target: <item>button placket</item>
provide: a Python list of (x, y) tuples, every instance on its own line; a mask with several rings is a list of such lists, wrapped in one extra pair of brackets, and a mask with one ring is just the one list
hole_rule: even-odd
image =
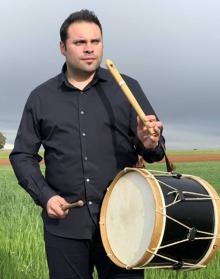
[(91, 206), (93, 201), (89, 200), (90, 192), (90, 187), (92, 186), (91, 177), (90, 179), (91, 173), (89, 168), (90, 166), (89, 162), (88, 164), (87, 145), (89, 144), (87, 126), (88, 120), (88, 116), (86, 112), (87, 102), (86, 94), (84, 94), (79, 96), (79, 117), (80, 125), (81, 145), (81, 149), (82, 163), (84, 171), (84, 184), (86, 195), (86, 200), (88, 197), (88, 205)]
[[(83, 116), (85, 115), (85, 113), (84, 109), (80, 108), (80, 115)], [(85, 155), (83, 155), (84, 162), (85, 161), (89, 160), (87, 159), (89, 158)], [(83, 132), (81, 133), (83, 137), (86, 137), (86, 132)], [(81, 121), (83, 124), (83, 117)]]

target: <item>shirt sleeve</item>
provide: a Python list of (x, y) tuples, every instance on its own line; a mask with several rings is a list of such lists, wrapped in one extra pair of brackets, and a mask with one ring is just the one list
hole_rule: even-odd
[(39, 163), (43, 158), (37, 154), (41, 145), (39, 126), (34, 116), (34, 109), (32, 97), (30, 96), (28, 99), (24, 109), (22, 117), (15, 141), (14, 148), (11, 153), (9, 157), (16, 176), (19, 184), (28, 192), (38, 206), (39, 205), (45, 207), (50, 197), (56, 195), (56, 193), (47, 183), (41, 171)]
[[(138, 154), (142, 156), (146, 162), (151, 163), (156, 162), (162, 160), (164, 156), (165, 140), (162, 134), (162, 129), (161, 132), (160, 138), (156, 148), (152, 150), (153, 149), (146, 149), (140, 140), (138, 139), (137, 134), (137, 114), (135, 110), (131, 106), (131, 130), (134, 137), (135, 146)], [(129, 85), (134, 96), (139, 104), (146, 115), (156, 115), (157, 119), (159, 120), (155, 112), (146, 96), (143, 91), (138, 82), (134, 80), (132, 80), (132, 81)]]

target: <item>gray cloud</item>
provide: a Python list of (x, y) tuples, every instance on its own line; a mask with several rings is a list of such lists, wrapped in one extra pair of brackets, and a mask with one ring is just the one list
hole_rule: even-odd
[(26, 0), (16, 1), (9, 0), (2, 3), (0, 14), (0, 29), (2, 37), (0, 57), (0, 100), (1, 104), (0, 117), (0, 130), (6, 133), (9, 143), (13, 142), (24, 104), (31, 90), (40, 83), (57, 74), (60, 70), (64, 59), (59, 53), (59, 28), (64, 19), (73, 11), (83, 8), (94, 10), (103, 24), (105, 50), (103, 64), (106, 58), (111, 58), (120, 71), (137, 78), (164, 124), (164, 133), (167, 139), (167, 147), (172, 148), (204, 148), (220, 147), (219, 139), (220, 135), (219, 111), (220, 97), (220, 57), (219, 53), (220, 45), (220, 35), (219, 31), (220, 19), (219, 15), (220, 9), (220, 1), (190, 0), (181, 1), (169, 0), (128, 2), (115, 0), (103, 3), (97, 0), (92, 1), (62, 1), (54, 0), (52, 6), (50, 1), (39, 0), (30, 2)]

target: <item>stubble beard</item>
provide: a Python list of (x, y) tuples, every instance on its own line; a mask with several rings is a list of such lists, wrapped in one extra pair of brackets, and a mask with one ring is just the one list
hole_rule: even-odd
[(90, 65), (83, 61), (83, 62), (81, 65), (80, 63), (77, 65), (70, 64), (68, 65), (71, 72), (74, 74), (81, 76), (89, 76), (95, 73), (96, 71), (99, 67), (101, 63), (101, 59), (97, 59), (94, 64), (92, 63), (90, 63), (94, 65)]

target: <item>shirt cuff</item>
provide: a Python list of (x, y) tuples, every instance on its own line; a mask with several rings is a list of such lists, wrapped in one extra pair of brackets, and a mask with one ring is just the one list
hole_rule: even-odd
[(149, 163), (157, 162), (158, 161), (162, 160), (164, 156), (164, 152), (161, 146), (160, 142), (158, 142), (158, 145), (153, 149), (149, 149), (143, 148), (143, 151), (142, 155), (145, 161)]
[[(35, 192), (37, 195), (39, 203), (41, 206), (46, 208), (47, 203), (49, 199), (53, 196), (57, 195), (56, 191), (53, 190), (47, 183), (45, 179), (42, 175), (38, 176), (31, 176), (31, 178), (35, 187), (32, 187), (35, 189)], [(37, 188), (38, 190), (37, 192), (36, 190)]]

